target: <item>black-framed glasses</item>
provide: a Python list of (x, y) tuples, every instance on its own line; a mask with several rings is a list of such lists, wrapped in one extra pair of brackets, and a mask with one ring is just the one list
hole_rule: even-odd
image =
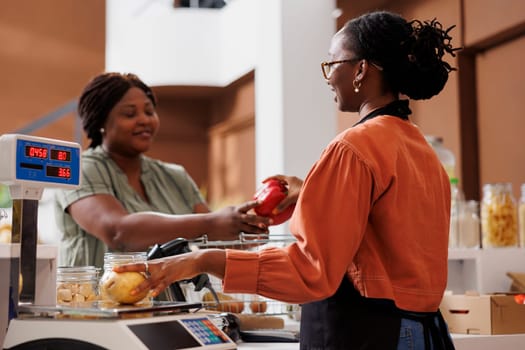
[(326, 80), (329, 80), (334, 69), (335, 69), (334, 65), (338, 65), (344, 63), (353, 63), (359, 61), (359, 58), (354, 57), (349, 59), (332, 61), (327, 62), (327, 61), (322, 62), (321, 65), (323, 75)]

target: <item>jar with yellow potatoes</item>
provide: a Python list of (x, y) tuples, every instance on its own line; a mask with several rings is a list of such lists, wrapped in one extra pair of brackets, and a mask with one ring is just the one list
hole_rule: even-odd
[(83, 306), (88, 307), (87, 302), (92, 302), (98, 300), (98, 269), (93, 266), (82, 266), (78, 267), (58, 267), (56, 280), (57, 282), (56, 292), (57, 296), (57, 305), (63, 305), (80, 307)]
[(493, 184), (485, 184), (483, 187), (483, 195), (481, 209), (481, 224), (483, 241), (482, 244), (484, 248), (497, 247), (514, 247), (518, 246), (518, 211), (516, 202), (512, 192), (512, 183), (495, 183)]

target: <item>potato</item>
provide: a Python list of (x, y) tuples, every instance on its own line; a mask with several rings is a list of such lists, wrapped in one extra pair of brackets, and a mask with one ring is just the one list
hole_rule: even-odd
[(206, 302), (209, 309), (216, 310), (223, 312), (241, 313), (244, 309), (244, 302), (237, 299), (229, 295), (223, 293), (217, 292), (217, 295), (219, 299), (220, 303), (219, 305), (215, 305), (215, 299), (211, 292), (206, 292), (203, 296), (203, 301)]
[(71, 305), (71, 303), (82, 303), (86, 301), (94, 301), (98, 299), (96, 288), (96, 285), (92, 282), (68, 282), (64, 283), (58, 283), (57, 288), (57, 304), (64, 305)]
[(266, 301), (258, 300), (254, 300), (250, 302), (249, 306), (253, 314), (254, 313), (262, 313), (266, 312), (267, 308), (267, 304)]
[(238, 313), (242, 313), (244, 309), (244, 302), (231, 300), (231, 301), (222, 302), (217, 306), (217, 310), (224, 312)]
[(60, 288), (58, 289), (57, 290), (57, 303), (59, 304), (71, 302), (73, 299), (73, 295), (70, 289), (64, 288)]
[(134, 304), (147, 297), (149, 291), (147, 290), (135, 295), (129, 293), (145, 280), (145, 276), (138, 272), (125, 272), (119, 273), (115, 272), (111, 272), (103, 282), (101, 286), (105, 295), (115, 302), (122, 304)]

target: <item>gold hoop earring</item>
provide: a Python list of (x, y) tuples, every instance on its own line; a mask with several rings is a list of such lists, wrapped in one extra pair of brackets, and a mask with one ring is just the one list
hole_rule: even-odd
[(354, 92), (357, 93), (359, 93), (361, 85), (361, 82), (356, 79), (356, 80), (353, 81)]

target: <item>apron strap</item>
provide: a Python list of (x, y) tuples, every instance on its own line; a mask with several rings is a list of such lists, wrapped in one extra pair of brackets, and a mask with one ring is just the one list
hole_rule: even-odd
[(423, 325), (425, 349), (446, 350), (454, 350), (455, 348), (448, 332), (448, 328), (444, 319), (440, 311), (429, 313), (418, 313), (410, 312), (398, 309), (398, 312), (402, 318), (408, 319), (419, 322)]

